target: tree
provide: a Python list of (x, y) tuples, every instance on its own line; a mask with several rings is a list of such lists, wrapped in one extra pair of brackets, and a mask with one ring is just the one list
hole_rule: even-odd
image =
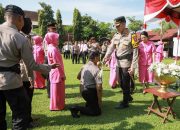
[(64, 31), (62, 23), (62, 19), (61, 15), (60, 10), (57, 10), (56, 15), (57, 31), (58, 32), (60, 36), (59, 41), (59, 46), (61, 49), (63, 45), (62, 45), (64, 41), (63, 39), (64, 35)]
[(53, 17), (54, 12), (51, 7), (51, 6), (46, 4), (43, 2), (39, 2), (39, 3), (42, 8), (42, 9), (38, 11), (38, 23), (40, 30), (40, 34), (44, 37), (47, 31), (47, 24), (50, 23), (55, 22), (54, 18)]
[(93, 36), (99, 39), (103, 37), (111, 38), (112, 26), (112, 24), (111, 23), (99, 22), (93, 19), (92, 18), (92, 17), (87, 15), (86, 13), (83, 17), (82, 15), (82, 39), (86, 39), (87, 40), (91, 37)]
[(136, 21), (135, 16), (131, 17), (127, 17), (127, 19), (128, 19), (130, 23), (129, 22), (128, 27), (131, 31), (138, 32), (136, 31), (141, 30), (143, 23), (143, 21), (141, 20), (137, 20)]
[(1, 25), (4, 21), (4, 10), (1, 3), (0, 6), (0, 23)]
[(97, 32), (96, 33), (96, 34), (99, 39), (103, 37), (111, 38), (112, 26), (112, 24), (110, 23), (101, 22), (97, 24), (98, 28)]
[(73, 14), (73, 32), (74, 40), (77, 41), (81, 40), (82, 28), (82, 24), (81, 26), (82, 22), (81, 19), (81, 15), (78, 9), (75, 8)]
[(71, 25), (65, 25), (64, 28), (64, 32), (73, 33), (73, 26)]

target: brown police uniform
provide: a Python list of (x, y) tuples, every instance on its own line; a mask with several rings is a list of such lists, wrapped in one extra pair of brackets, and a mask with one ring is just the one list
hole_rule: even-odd
[[(2, 130), (7, 129), (6, 120), (5, 121), (6, 113), (6, 100), (8, 103), (12, 111), (12, 129), (24, 130), (27, 128), (29, 115), (28, 111), (29, 99), (25, 90), (22, 83), (22, 79), (20, 73), (20, 68), (19, 63), (22, 58), (27, 67), (33, 70), (39, 71), (47, 73), (50, 71), (51, 67), (47, 65), (39, 65), (35, 63), (31, 50), (28, 44), (28, 40), (23, 35), (19, 33), (15, 25), (13, 25), (7, 22), (3, 23), (5, 24), (0, 25), (0, 107), (0, 129)], [(24, 13), (21, 8), (18, 7), (14, 5), (8, 5), (5, 9), (6, 12), (11, 12), (24, 16)]]
[[(130, 94), (130, 89), (133, 85), (134, 87), (134, 83), (132, 79), (132, 78), (128, 72), (128, 70), (132, 65), (134, 69), (136, 67), (137, 59), (137, 51), (134, 50), (131, 43), (131, 34), (126, 32), (128, 31), (127, 30), (123, 30), (125, 31), (121, 33), (123, 34), (117, 33), (116, 33), (112, 39), (105, 56), (105, 58), (111, 57), (110, 56), (114, 50), (116, 51), (117, 65), (119, 69), (119, 78), (121, 87), (123, 91), (123, 100), (122, 104), (126, 104), (123, 106), (128, 107), (128, 102), (132, 100), (132, 98)], [(120, 17), (116, 19), (121, 21), (122, 17)], [(123, 19), (125, 19), (124, 17)]]
[(93, 116), (97, 116), (101, 114), (101, 109), (98, 102), (98, 97), (97, 90), (96, 86), (99, 84), (102, 84), (102, 76), (99, 74), (100, 72), (99, 68), (91, 61), (90, 61), (85, 65), (84, 65), (81, 71), (81, 76), (80, 81), (81, 79), (82, 92), (82, 96), (86, 102), (86, 103), (85, 107), (77, 106), (74, 107), (75, 111), (80, 111), (81, 114)]

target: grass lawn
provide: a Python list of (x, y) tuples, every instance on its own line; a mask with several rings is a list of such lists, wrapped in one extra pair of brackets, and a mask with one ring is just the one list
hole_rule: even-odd
[[(122, 93), (120, 88), (115, 89), (111, 89), (108, 83), (109, 76), (109, 72), (107, 68), (104, 70), (103, 77), (103, 104), (102, 115), (97, 117), (90, 117), (81, 115), (81, 117), (77, 119), (72, 118), (68, 109), (67, 111), (67, 107), (75, 104), (79, 104), (83, 105), (84, 101), (81, 97), (79, 93), (79, 81), (75, 78), (82, 64), (76, 65), (77, 64), (72, 64), (70, 60), (64, 60), (66, 76), (67, 77), (66, 82), (66, 106), (65, 110), (61, 111), (49, 111), (49, 100), (47, 97), (47, 90), (35, 90), (33, 100), (33, 117), (41, 118), (37, 121), (38, 127), (34, 128), (36, 130), (71, 130), (69, 129), (76, 130), (96, 130), (94, 129), (101, 130), (141, 130), (180, 130), (180, 98), (177, 98), (174, 104), (174, 110), (178, 116), (175, 120), (170, 116), (170, 121), (165, 124), (162, 124), (162, 119), (154, 114), (147, 115), (147, 108), (151, 103), (154, 97), (150, 94), (145, 94), (145, 95), (138, 91), (141, 87), (137, 81), (136, 85), (138, 90), (137, 91), (133, 96), (134, 100), (127, 109), (119, 110), (114, 109), (114, 108), (122, 98)], [(8, 106), (7, 114), (7, 118), (8, 128), (11, 129), (11, 112)], [(169, 62), (172, 60), (165, 60), (165, 62)], [(165, 102), (162, 100), (160, 103), (164, 104)]]

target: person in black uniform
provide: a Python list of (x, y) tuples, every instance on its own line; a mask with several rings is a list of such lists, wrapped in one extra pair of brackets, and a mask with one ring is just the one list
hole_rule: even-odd
[(100, 74), (100, 70), (97, 65), (97, 64), (100, 59), (100, 55), (98, 51), (94, 51), (90, 53), (89, 58), (89, 62), (85, 65), (84, 66), (81, 71), (81, 75), (80, 77), (82, 88), (82, 96), (86, 103), (84, 107), (82, 106), (74, 106), (70, 107), (71, 114), (74, 118), (78, 118), (81, 116), (77, 113), (79, 112), (82, 114), (92, 116), (96, 116), (101, 115), (101, 107), (98, 101), (102, 99), (98, 99), (99, 90), (102, 90), (102, 78)]
[[(31, 115), (32, 111), (32, 101), (34, 89), (34, 79), (33, 70), (30, 69), (26, 67), (26, 66), (22, 60), (20, 61), (21, 71), (21, 76), (23, 80), (23, 86), (24, 86), (26, 91), (28, 95), (30, 100), (29, 109), (29, 123), (28, 127), (30, 128), (33, 127), (33, 123), (32, 114)], [(21, 33), (28, 39), (29, 43), (29, 45), (32, 51), (33, 51), (32, 46), (33, 45), (32, 40), (30, 34), (32, 27), (32, 22), (30, 18), (26, 17), (24, 19), (24, 25), (22, 29), (21, 28)]]

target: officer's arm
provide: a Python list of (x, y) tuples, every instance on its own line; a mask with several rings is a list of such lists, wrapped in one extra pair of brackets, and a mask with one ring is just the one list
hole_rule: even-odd
[(96, 86), (98, 101), (99, 106), (101, 109), (102, 101), (102, 75), (98, 73), (100, 73), (100, 71), (98, 71), (95, 77), (96, 82)]
[(108, 46), (107, 51), (103, 60), (103, 62), (107, 62), (109, 59), (111, 55), (116, 47), (112, 38), (111, 44)]
[(20, 49), (21, 50), (20, 54), (21, 52), (21, 57), (28, 68), (33, 69), (31, 70), (39, 71), (46, 74), (50, 72), (49, 71), (52, 69), (50, 68), (55, 68), (56, 64), (55, 67), (53, 63), (53, 65), (42, 64), (44, 65), (38, 64), (34, 61), (34, 57), (33, 56), (32, 51), (29, 46), (28, 43), (28, 41), (26, 40), (21, 41), (25, 43), (22, 43), (22, 45)]

